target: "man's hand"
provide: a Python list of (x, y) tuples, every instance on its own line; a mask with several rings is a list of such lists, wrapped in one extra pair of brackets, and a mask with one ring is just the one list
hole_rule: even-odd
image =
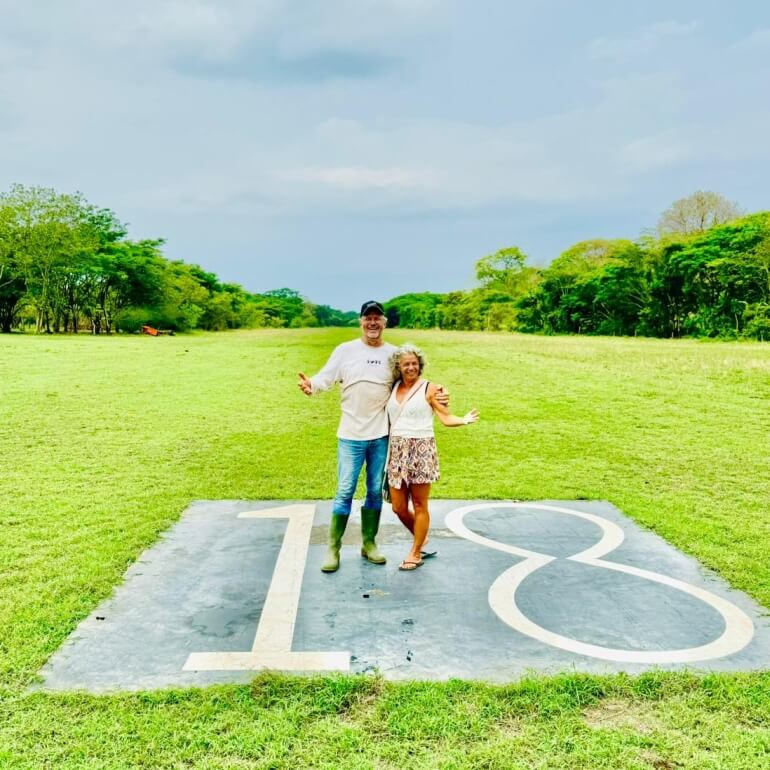
[(437, 389), (435, 394), (435, 398), (438, 403), (445, 407), (449, 407), (450, 397), (448, 391), (441, 385), (437, 384), (436, 387)]
[(311, 396), (313, 392), (312, 384), (310, 380), (303, 372), (298, 373), (299, 379), (298, 386), (302, 392), (306, 394), (307, 396)]

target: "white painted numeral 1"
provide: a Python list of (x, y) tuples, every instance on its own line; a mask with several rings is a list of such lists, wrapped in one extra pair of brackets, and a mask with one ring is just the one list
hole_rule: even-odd
[(281, 507), (240, 513), (238, 518), (286, 518), (288, 523), (271, 582), (260, 617), (251, 652), (202, 652), (189, 654), (183, 670), (209, 671), (274, 669), (284, 671), (348, 671), (350, 666), (350, 652), (329, 652), (291, 651), (303, 576), (315, 511), (315, 504), (295, 504)]

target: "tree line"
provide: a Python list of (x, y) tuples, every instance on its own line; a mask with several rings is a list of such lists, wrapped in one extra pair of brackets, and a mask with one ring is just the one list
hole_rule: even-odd
[(574, 244), (544, 268), (528, 265), (526, 255), (516, 246), (505, 248), (476, 262), (477, 288), (467, 291), (407, 294), (395, 297), (386, 304), (390, 326), (557, 333), (668, 337), (694, 336), (770, 340), (770, 211), (743, 216), (736, 206), (713, 192), (699, 192), (675, 202), (661, 217), (656, 232), (645, 234), (635, 241), (596, 239)]
[[(694, 336), (770, 339), (770, 211), (745, 216), (735, 205), (713, 192), (699, 192), (675, 202), (660, 218), (657, 229), (635, 240), (595, 239), (574, 244), (544, 268), (527, 264), (527, 256), (516, 246), (504, 248), (475, 262), (477, 287), (467, 291), (402, 294), (385, 303), (389, 324), (400, 327), (669, 337)], [(0, 195), (0, 331), (18, 328), (53, 333), (87, 331), (98, 333), (138, 331), (143, 325), (172, 330), (356, 325), (358, 314), (312, 303), (289, 287), (254, 295), (235, 283), (226, 283), (199, 266), (163, 257), (163, 239), (132, 240), (113, 211), (92, 205), (79, 194), (62, 194), (50, 189), (17, 185)]]
[(51, 189), (16, 185), (0, 196), (0, 331), (9, 332), (15, 328), (34, 328), (38, 333), (138, 331), (144, 324), (176, 331), (195, 329), (218, 330), (247, 327), (336, 326), (355, 323), (356, 314), (309, 302), (296, 291), (285, 288), (259, 294), (249, 293), (238, 284), (221, 282), (216, 275), (196, 265), (166, 259), (162, 253), (163, 240), (128, 240), (126, 227), (111, 210), (92, 205), (80, 194), (61, 194)]

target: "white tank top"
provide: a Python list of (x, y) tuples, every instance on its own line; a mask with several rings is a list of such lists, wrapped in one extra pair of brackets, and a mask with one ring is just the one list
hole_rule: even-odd
[[(388, 416), (391, 423), (391, 435), (416, 438), (428, 438), (434, 436), (433, 421), (433, 410), (426, 398), (428, 382), (426, 380), (411, 397), (401, 409), (401, 405), (396, 398), (398, 384), (394, 387), (387, 405)], [(400, 408), (401, 412), (397, 422), (393, 423)]]

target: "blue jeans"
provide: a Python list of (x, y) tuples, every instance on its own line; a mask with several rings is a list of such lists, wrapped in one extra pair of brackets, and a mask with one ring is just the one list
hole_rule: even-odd
[(366, 462), (366, 482), (367, 492), (364, 505), (367, 509), (380, 511), (382, 507), (382, 481), (388, 449), (388, 435), (373, 440), (358, 440), (338, 439), (338, 485), (332, 508), (333, 514), (350, 515), (352, 502), (362, 467)]

